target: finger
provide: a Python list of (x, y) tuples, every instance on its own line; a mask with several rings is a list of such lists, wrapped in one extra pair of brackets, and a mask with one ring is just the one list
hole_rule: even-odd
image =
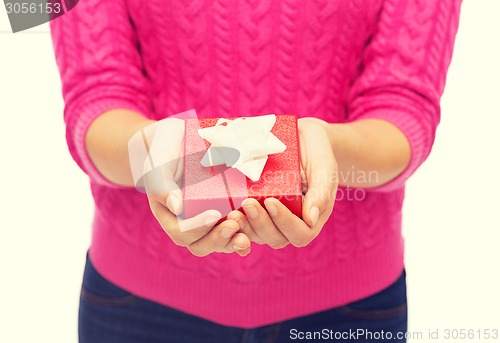
[(187, 246), (205, 236), (211, 230), (221, 217), (221, 213), (215, 210), (208, 210), (194, 217), (185, 220), (181, 220), (175, 215), (169, 211), (165, 205), (154, 200), (150, 200), (150, 204), (151, 210), (162, 227), (169, 237), (173, 240), (175, 244), (182, 246)]
[(302, 163), (300, 166), (300, 176), (302, 189), (302, 193), (305, 194), (306, 194), (308, 188), (307, 185), (307, 176), (303, 168)]
[(311, 229), (305, 222), (295, 215), (285, 206), (278, 200), (273, 198), (267, 198), (264, 203), (269, 214), (275, 225), (282, 233), (286, 237), (290, 243), (296, 247), (303, 247), (308, 245), (317, 235), (320, 231), (319, 228)]
[(222, 217), (221, 213), (216, 210), (208, 210), (194, 217), (178, 221), (179, 231), (185, 235), (196, 234), (196, 232), (192, 233), (192, 231), (196, 231), (199, 227), (204, 229), (209, 228), (210, 231), (214, 226)]
[(251, 243), (248, 237), (244, 234), (240, 232), (237, 232), (232, 238), (225, 248), (227, 252), (236, 252), (240, 255), (246, 251), (248, 252), (243, 256), (245, 256), (250, 252), (251, 244)]
[(208, 255), (213, 252), (232, 252), (235, 250), (227, 251), (227, 246), (232, 240), (233, 236), (237, 233), (240, 228), (237, 222), (233, 220), (226, 220), (218, 225), (212, 230), (203, 237), (189, 245), (188, 248), (194, 255), (200, 257)]
[(168, 180), (178, 181), (182, 178), (183, 164), (184, 140), (185, 124), (184, 120), (177, 118), (168, 118), (157, 122), (157, 125), (154, 131), (146, 135), (149, 145), (148, 159), (152, 167), (167, 166), (163, 172)]
[(318, 125), (317, 129), (311, 128), (301, 134), (301, 160), (307, 180), (307, 190), (303, 204), (302, 216), (304, 221), (311, 227), (316, 225), (320, 217), (324, 219), (324, 213), (329, 216), (332, 210), (338, 183), (336, 170), (337, 166), (329, 140), (321, 126)]
[(323, 226), (324, 223), (332, 213), (337, 189), (336, 183), (324, 184), (318, 184), (310, 183), (303, 202), (303, 209), (302, 213), (303, 219), (309, 226), (311, 228), (318, 226)]
[[(248, 255), (251, 251), (251, 243), (249, 238), (245, 235), (242, 233), (237, 233), (230, 243), (226, 246), (227, 251), (231, 252), (235, 252), (242, 257), (244, 257)], [(246, 248), (242, 247), (246, 246)]]
[(248, 255), (251, 251), (251, 246), (247, 247), (249, 248), (240, 251), (236, 251), (236, 253), (242, 257), (244, 257)]
[(240, 232), (244, 233), (250, 240), (250, 241), (254, 242), (258, 244), (263, 244), (265, 243), (262, 238), (258, 236), (258, 235), (255, 231), (251, 226), (246, 217), (242, 212), (235, 210), (228, 214), (227, 218), (230, 219), (234, 220), (239, 224), (240, 228)]
[(183, 164), (183, 158), (184, 134), (185, 124), (183, 120), (175, 118), (169, 118), (158, 122), (154, 125), (143, 130), (143, 142), (146, 147), (147, 153), (146, 160), (144, 163), (144, 167), (147, 172), (144, 176), (144, 186), (148, 195), (153, 197), (159, 202), (167, 205), (171, 212), (178, 215), (182, 212), (182, 193), (178, 185), (182, 178)]
[(172, 167), (166, 164), (149, 171), (144, 177), (144, 185), (149, 198), (167, 206), (172, 213), (178, 215), (182, 213), (183, 207), (182, 198), (183, 200), (182, 191), (174, 180), (174, 176), (172, 173)]
[(284, 247), (289, 243), (286, 237), (277, 229), (266, 210), (254, 199), (249, 198), (242, 201), (242, 207), (245, 212), (247, 220), (253, 229), (264, 242), (274, 249), (280, 249)]

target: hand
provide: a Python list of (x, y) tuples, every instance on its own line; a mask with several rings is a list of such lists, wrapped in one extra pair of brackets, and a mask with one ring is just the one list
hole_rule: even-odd
[[(143, 169), (144, 176), (142, 182), (148, 197), (151, 211), (167, 234), (176, 245), (186, 247), (196, 256), (205, 256), (214, 252), (222, 252), (229, 253), (236, 252), (241, 256), (246, 256), (250, 251), (250, 241), (244, 233), (238, 232), (240, 228), (236, 220), (226, 220), (218, 225), (214, 225), (221, 219), (221, 213), (215, 210), (208, 210), (194, 217), (183, 220), (179, 218), (183, 211), (182, 194), (181, 190), (183, 169), (184, 121), (180, 119), (168, 118), (143, 129), (139, 140), (140, 144), (146, 144), (147, 156)], [(130, 147), (131, 151), (141, 151)]]
[(303, 189), (305, 193), (301, 219), (294, 215), (277, 199), (271, 198), (265, 200), (265, 209), (254, 199), (246, 199), (242, 204), (245, 214), (234, 210), (227, 217), (238, 222), (249, 239), (259, 244), (267, 244), (275, 249), (283, 248), (290, 243), (299, 248), (307, 245), (317, 236), (332, 213), (338, 184), (337, 165), (327, 132), (328, 126), (326, 122), (313, 118), (301, 118), (299, 122), (299, 135), (301, 155), (301, 174)]
[(215, 225), (221, 217), (221, 213), (215, 210), (208, 210), (192, 218), (182, 220), (169, 210), (166, 204), (169, 196), (168, 192), (162, 194), (148, 195), (150, 207), (152, 212), (164, 230), (176, 245), (186, 247), (195, 256), (202, 257), (217, 252), (231, 253), (236, 252), (241, 256), (245, 256), (249, 254), (251, 250), (251, 244), (249, 239), (244, 233), (238, 232), (240, 228), (238, 224), (235, 220), (226, 220), (218, 225)]

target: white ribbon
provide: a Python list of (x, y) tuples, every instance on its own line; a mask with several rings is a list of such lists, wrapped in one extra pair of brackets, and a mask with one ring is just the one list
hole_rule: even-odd
[(258, 181), (260, 178), (269, 155), (284, 152), (287, 146), (277, 138), (271, 131), (276, 121), (276, 116), (273, 114), (254, 117), (238, 118), (234, 120), (219, 119), (215, 126), (197, 130), (199, 135), (212, 144), (201, 160), (201, 164), (206, 167), (214, 166), (224, 164), (228, 167), (236, 168), (253, 181)]

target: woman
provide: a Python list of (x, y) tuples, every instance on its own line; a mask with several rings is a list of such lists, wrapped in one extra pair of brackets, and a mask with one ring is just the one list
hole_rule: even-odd
[[(421, 165), (430, 152), (439, 118), (439, 107), (458, 23), (460, 0), (413, 1), (409, 0), (312, 1), (276, 0), (185, 0), (177, 2), (128, 0), (86, 0), (51, 24), (56, 56), (62, 79), (69, 150), (78, 164), (89, 176), (95, 203), (92, 241), (83, 281), (79, 320), (80, 342), (284, 342), (299, 338), (404, 342), (407, 321), (401, 214), (405, 181)], [(194, 107), (200, 117), (254, 116), (271, 113), (298, 114), (302, 165), (305, 193), (302, 220), (290, 213), (277, 199), (267, 199), (264, 208), (250, 198), (219, 225), (220, 213), (211, 210), (181, 223), (176, 218), (183, 210), (180, 192), (145, 195), (135, 190), (129, 164), (127, 145), (133, 134), (162, 119), (174, 128), (178, 122), (167, 118)], [(183, 125), (179, 126), (168, 154), (181, 155)], [(171, 175), (182, 175), (181, 165)], [(188, 231), (179, 231), (182, 224), (190, 226)]]

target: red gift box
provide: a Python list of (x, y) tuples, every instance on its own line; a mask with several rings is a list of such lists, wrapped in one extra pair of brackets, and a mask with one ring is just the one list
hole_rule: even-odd
[(265, 199), (271, 197), (278, 199), (294, 214), (301, 218), (302, 208), (302, 188), (301, 184), (297, 117), (292, 115), (279, 115), (271, 132), (286, 145), (285, 152), (269, 155), (260, 179), (255, 182), (251, 180), (238, 170), (224, 165), (205, 167), (199, 162), (211, 144), (198, 134), (198, 129), (215, 126), (219, 118), (195, 119), (186, 120), (185, 127), (184, 185), (184, 217), (189, 218), (195, 216), (207, 210), (214, 209), (220, 211), (223, 217), (233, 210), (240, 209), (242, 201), (247, 198), (255, 198), (262, 206)]

